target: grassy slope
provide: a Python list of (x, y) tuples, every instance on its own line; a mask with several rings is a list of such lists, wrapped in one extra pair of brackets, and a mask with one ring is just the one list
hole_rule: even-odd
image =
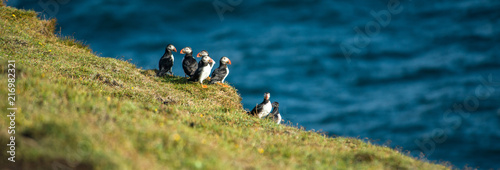
[[(93, 54), (91, 50), (70, 39), (60, 38), (53, 34), (55, 21), (38, 20), (36, 12), (20, 10), (9, 7), (0, 7), (0, 96), (7, 96), (6, 60), (15, 58), (17, 69), (17, 101), (18, 112), (16, 117), (17, 161), (15, 165), (6, 161), (5, 144), (0, 147), (1, 155), (0, 166), (12, 165), (16, 168), (30, 169), (36, 167), (43, 169), (54, 167), (66, 167), (108, 169), (161, 169), (165, 167), (175, 168), (179, 167), (219, 169), (236, 168), (289, 168), (311, 169), (312, 167), (329, 169), (333, 167), (363, 169), (372, 168), (447, 169), (442, 165), (432, 164), (417, 160), (387, 147), (376, 146), (357, 139), (341, 137), (332, 138), (316, 133), (292, 127), (275, 125), (271, 121), (254, 118), (245, 115), (236, 89), (210, 85), (208, 89), (201, 89), (198, 84), (185, 83), (184, 78), (156, 78), (153, 70), (142, 70), (127, 62), (115, 59), (99, 57)], [(0, 144), (8, 143), (8, 122), (3, 115), (0, 122)], [(8, 107), (7, 102), (3, 99), (0, 105), (1, 111)]]

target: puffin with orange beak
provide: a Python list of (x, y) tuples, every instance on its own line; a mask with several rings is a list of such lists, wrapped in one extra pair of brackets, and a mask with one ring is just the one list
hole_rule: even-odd
[(203, 81), (209, 77), (211, 70), (214, 64), (214, 61), (208, 55), (208, 51), (207, 53), (204, 49), (202, 52), (198, 53), (197, 57), (202, 57), (202, 58), (198, 64), (198, 68), (193, 76), (188, 80), (193, 81), (198, 81), (202, 86), (202, 88), (207, 88), (207, 86), (205, 85), (203, 85)]
[(159, 62), (159, 71), (157, 74), (157, 76), (161, 77), (167, 74), (173, 75), (172, 69), (174, 62), (174, 58), (172, 52), (172, 51), (177, 52), (176, 48), (171, 44), (168, 44), (165, 50), (165, 52), (163, 56), (161, 58)]
[[(201, 58), (204, 56), (209, 56), (209, 53), (205, 50), (200, 51), (197, 55), (197, 59), (198, 58), (202, 57)], [(202, 61), (198, 62), (198, 65), (202, 64), (201, 63), (201, 62)], [(213, 65), (212, 66), (213, 68)]]
[(270, 93), (266, 92), (264, 95), (264, 99), (263, 102), (257, 105), (249, 112), (248, 113), (248, 114), (259, 117), (260, 118), (266, 117), (270, 113), (272, 109), (272, 105), (270, 101)]
[(279, 103), (277, 102), (273, 102), (272, 105), (272, 112), (271, 112), (269, 117), (273, 119), (277, 124), (280, 124), (282, 120), (282, 118), (279, 112)]
[(180, 54), (185, 54), (185, 55), (182, 61), (182, 65), (185, 75), (185, 76), (193, 77), (198, 67), (198, 64), (196, 60), (193, 56), (192, 53), (193, 55), (192, 49), (189, 47), (184, 47), (180, 52)]
[(228, 86), (223, 84), (225, 79), (228, 75), (229, 74), (229, 70), (227, 64), (231, 65), (231, 61), (225, 56), (224, 56), (220, 59), (220, 63), (218, 68), (213, 71), (211, 80), (209, 84), (214, 84), (216, 83), (223, 86), (224, 87), (230, 87)]

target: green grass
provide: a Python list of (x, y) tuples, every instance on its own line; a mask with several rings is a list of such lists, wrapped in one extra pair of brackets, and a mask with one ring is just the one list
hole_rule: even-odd
[[(7, 162), (6, 145), (8, 141), (8, 122), (4, 113), (0, 122), (0, 148), (1, 154), (0, 167), (12, 167), (18, 169), (48, 169), (62, 167), (89, 169), (196, 169), (403, 169), (449, 169), (449, 165), (435, 164), (409, 157), (399, 151), (369, 143), (355, 138), (339, 137), (334, 138), (300, 128), (278, 125), (269, 120), (263, 120), (247, 116), (241, 104), (241, 98), (236, 89), (210, 85), (208, 89), (202, 89), (199, 84), (187, 83), (183, 77), (157, 78), (153, 70), (143, 70), (126, 61), (96, 56), (88, 47), (70, 38), (55, 35), (55, 20), (40, 20), (34, 11), (28, 11), (2, 6), (0, 12), (0, 96), (7, 98), (7, 60), (16, 60), (16, 105), (19, 109), (16, 118), (16, 163)], [(1, 100), (0, 107), (3, 114), (9, 106), (6, 100)]]

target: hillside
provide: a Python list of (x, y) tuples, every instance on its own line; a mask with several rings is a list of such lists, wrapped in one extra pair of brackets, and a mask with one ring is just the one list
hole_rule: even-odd
[(417, 160), (390, 148), (374, 145), (355, 138), (339, 137), (334, 138), (299, 128), (274, 124), (272, 121), (259, 119), (247, 116), (241, 105), (241, 98), (233, 87), (210, 86), (206, 89), (200, 88), (199, 84), (187, 83), (183, 77), (157, 78), (153, 70), (143, 70), (126, 61), (96, 56), (89, 48), (71, 38), (54, 35), (56, 20), (39, 20), (36, 12), (21, 10), (1, 5), (0, 14), (0, 95), (7, 99), (8, 93), (7, 60), (15, 60), (16, 66), (16, 122), (16, 163), (7, 162), (6, 144), (11, 136), (7, 131), (10, 122), (5, 116), (7, 108), (11, 107), (7, 101), (0, 102), (0, 107), (5, 113), (0, 122), (0, 134), (1, 152), (0, 169), (7, 167), (18, 169), (43, 169), (64, 168), (87, 169), (168, 169), (188, 168), (221, 169), (372, 169), (448, 169), (448, 167)]

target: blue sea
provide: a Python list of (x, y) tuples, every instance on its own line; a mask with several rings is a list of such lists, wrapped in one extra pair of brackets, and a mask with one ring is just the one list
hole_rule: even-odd
[[(241, 92), (244, 108), (250, 109), (262, 100), (264, 92), (270, 92), (272, 101), (280, 102), (282, 116), (288, 121), (311, 130), (320, 130), (332, 136), (347, 136), (370, 140), (375, 143), (401, 149), (416, 157), (422, 157), (431, 161), (448, 161), (456, 167), (500, 168), (500, 0), (442, 0), (428, 1), (406, 0), (342, 0), (330, 1), (308, 0), (299, 1), (249, 0), (178, 1), (158, 0), (130, 1), (112, 0), (9, 0), (7, 4), (19, 8), (34, 9), (47, 18), (57, 18), (61, 34), (72, 36), (83, 41), (101, 56), (127, 59), (144, 69), (155, 69), (166, 45), (172, 42), (179, 50), (186, 46), (192, 47), (195, 53), (206, 49), (217, 62), (223, 55), (231, 58), (230, 74), (226, 80)], [(175, 53), (174, 75), (184, 76), (181, 65), (183, 55)]]

